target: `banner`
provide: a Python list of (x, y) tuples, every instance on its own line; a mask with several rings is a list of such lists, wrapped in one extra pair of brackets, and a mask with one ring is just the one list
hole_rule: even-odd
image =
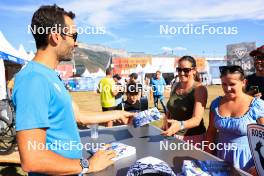
[(227, 45), (227, 65), (238, 65), (242, 67), (246, 75), (248, 75), (254, 73), (255, 69), (254, 70), (253, 60), (249, 55), (250, 52), (256, 48), (256, 43), (254, 42), (242, 42), (244, 43), (233, 44)]
[(252, 155), (254, 159), (255, 164), (258, 174), (263, 176), (264, 174), (264, 125), (256, 124), (249, 124), (247, 127), (247, 133), (251, 151)]

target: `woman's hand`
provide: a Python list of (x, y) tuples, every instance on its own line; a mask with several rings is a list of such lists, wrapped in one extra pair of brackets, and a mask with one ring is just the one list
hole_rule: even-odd
[(258, 176), (258, 174), (255, 166), (252, 167), (248, 170), (246, 171), (249, 173), (253, 176)]
[(163, 121), (161, 130), (162, 129), (164, 131), (168, 130), (168, 124), (169, 114), (167, 113), (163, 116)]
[(180, 129), (180, 122), (176, 120), (167, 120), (167, 123), (170, 124), (171, 124), (169, 128), (165, 131), (164, 131), (160, 134), (166, 136), (171, 136), (178, 132)]

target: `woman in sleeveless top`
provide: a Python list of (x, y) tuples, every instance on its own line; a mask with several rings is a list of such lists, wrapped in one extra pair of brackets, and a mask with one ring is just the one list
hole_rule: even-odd
[[(164, 127), (162, 127), (166, 130), (162, 132), (163, 135), (168, 136), (174, 135), (174, 136), (189, 142), (200, 143), (203, 139), (206, 129), (204, 125), (203, 119), (204, 111), (206, 106), (207, 100), (207, 90), (200, 82), (198, 74), (196, 70), (196, 62), (194, 58), (190, 56), (184, 56), (179, 59), (177, 70), (179, 78), (179, 82), (174, 83), (172, 87), (171, 93), (167, 105), (168, 112), (164, 120)], [(168, 129), (168, 124), (171, 126)]]
[[(224, 96), (219, 96), (212, 102), (210, 110), (210, 118), (209, 125), (206, 136), (206, 142), (211, 143), (217, 141), (218, 146), (223, 146), (216, 151), (218, 157), (233, 165), (238, 168), (242, 169), (246, 171), (252, 171), (254, 164), (249, 145), (247, 135), (247, 125), (253, 123), (257, 123), (264, 124), (264, 101), (259, 98), (248, 96), (243, 90), (246, 84), (245, 76), (243, 71), (240, 66), (221, 66), (220, 69), (221, 76), (222, 86), (224, 92)], [(212, 148), (206, 147), (205, 151), (212, 153), (214, 152)]]

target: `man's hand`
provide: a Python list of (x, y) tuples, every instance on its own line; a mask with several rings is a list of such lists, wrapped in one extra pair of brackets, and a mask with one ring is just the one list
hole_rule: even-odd
[(89, 171), (90, 172), (97, 172), (102, 170), (113, 164), (115, 162), (112, 160), (115, 156), (116, 158), (116, 153), (112, 150), (98, 150), (89, 161), (90, 162)]
[(127, 125), (128, 124), (132, 124), (135, 113), (128, 112), (126, 111), (122, 111), (120, 115), (120, 118), (122, 122), (123, 123)]
[(171, 136), (178, 132), (180, 129), (180, 122), (176, 120), (167, 120), (167, 122), (171, 124), (171, 125), (168, 130), (162, 132), (161, 135), (167, 136)]

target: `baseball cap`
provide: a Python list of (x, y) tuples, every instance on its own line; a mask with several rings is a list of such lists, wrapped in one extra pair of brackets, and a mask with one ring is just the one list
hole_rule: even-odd
[(149, 157), (142, 158), (136, 161), (129, 169), (127, 173), (127, 176), (151, 176), (176, 176), (176, 175), (171, 168), (167, 163), (157, 158), (151, 156), (147, 156)]
[(251, 51), (249, 55), (252, 57), (256, 58), (260, 58), (264, 59), (264, 45), (261, 46), (256, 49), (252, 51)]

